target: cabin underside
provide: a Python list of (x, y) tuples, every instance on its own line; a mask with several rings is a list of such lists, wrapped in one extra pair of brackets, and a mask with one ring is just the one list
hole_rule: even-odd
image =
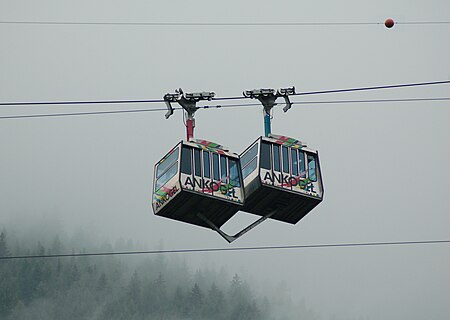
[(198, 216), (199, 214), (204, 216), (219, 228), (231, 218), (235, 214), (242, 209), (242, 205), (237, 204), (199, 194), (187, 190), (183, 190), (170, 200), (156, 215), (208, 228), (210, 229), (210, 226), (202, 219)]
[(299, 221), (323, 200), (287, 190), (281, 190), (277, 188), (263, 185), (259, 182), (258, 185), (253, 186), (254, 189), (246, 200), (243, 211), (262, 216), (264, 216), (277, 209), (277, 212), (269, 218), (289, 223), (295, 224)]

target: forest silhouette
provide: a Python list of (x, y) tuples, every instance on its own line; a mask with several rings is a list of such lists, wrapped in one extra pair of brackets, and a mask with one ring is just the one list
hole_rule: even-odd
[[(274, 319), (268, 297), (256, 297), (248, 283), (237, 274), (231, 275), (223, 267), (218, 270), (212, 267), (191, 270), (185, 260), (177, 256), (169, 257), (160, 255), (149, 257), (118, 257), (114, 256), (0, 260), (0, 319), (169, 319)], [(8, 231), (2, 230), (0, 237), (0, 256), (19, 255), (35, 255), (71, 253), (77, 252), (73, 243), (66, 243), (57, 236), (45, 241), (46, 245), (35, 239), (22, 239), (10, 237)], [(121, 240), (115, 246), (115, 250), (132, 250), (143, 249), (131, 243)], [(99, 245), (91, 244), (89, 248), (78, 251), (114, 251), (111, 245), (105, 244)]]

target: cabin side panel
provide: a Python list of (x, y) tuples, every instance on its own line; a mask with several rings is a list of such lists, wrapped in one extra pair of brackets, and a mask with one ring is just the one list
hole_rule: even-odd
[(317, 152), (310, 150), (305, 150), (301, 147), (280, 145), (269, 141), (262, 140), (260, 151), (260, 177), (262, 185), (268, 186), (322, 199), (323, 193), (322, 182)]
[(163, 208), (181, 191), (181, 187), (179, 179), (180, 165), (180, 144), (175, 147), (162, 159), (155, 165), (153, 190), (152, 205), (154, 213), (157, 214)]
[(244, 194), (239, 164), (239, 159), (236, 157), (232, 157), (224, 153), (215, 152), (210, 150), (203, 150), (199, 148), (183, 145), (181, 155), (181, 165), (180, 176), (181, 188), (188, 191), (198, 193), (216, 198), (238, 203), (244, 203)]

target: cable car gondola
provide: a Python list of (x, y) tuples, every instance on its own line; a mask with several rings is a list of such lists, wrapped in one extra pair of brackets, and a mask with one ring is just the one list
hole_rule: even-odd
[(153, 192), (153, 209), (155, 214), (161, 216), (204, 227), (210, 228), (208, 221), (219, 228), (243, 207), (244, 199), (244, 193), (238, 155), (230, 152), (218, 144), (202, 140), (191, 139), (190, 141), (181, 141), (165, 156), (155, 165)]
[(246, 198), (243, 211), (281, 221), (294, 224), (301, 219), (322, 201), (324, 192), (318, 154), (317, 150), (309, 148), (303, 143), (295, 139), (272, 134), (270, 124), (271, 120), (270, 111), (275, 104), (277, 97), (285, 97), (286, 106), (282, 109), (286, 112), (291, 106), (288, 96), (295, 93), (294, 87), (276, 91), (272, 89), (264, 89), (245, 91), (244, 96), (258, 99), (264, 106), (264, 116), (265, 136), (259, 138), (241, 154), (241, 164)]
[(231, 152), (222, 146), (205, 140), (198, 140), (193, 138), (194, 128), (194, 114), (197, 109), (196, 103), (201, 100), (209, 100), (214, 96), (214, 92), (185, 93), (180, 89), (174, 94), (165, 94), (164, 99), (168, 108), (166, 119), (174, 113), (170, 102), (177, 102), (185, 109), (186, 115), (187, 140), (179, 143), (173, 148), (155, 165), (154, 174), (152, 205), (155, 214), (164, 217), (196, 225), (213, 229), (230, 242), (236, 239), (236, 236), (230, 236), (221, 231), (220, 227), (242, 208), (244, 203), (244, 191), (240, 166), (239, 155)]
[(246, 199), (243, 211), (258, 215), (265, 216), (275, 211), (270, 218), (293, 224), (295, 224), (323, 200), (323, 188), (318, 155), (317, 151), (309, 148), (300, 141), (287, 137), (271, 134), (267, 137), (260, 137), (241, 154), (241, 161)]
[[(156, 215), (212, 229), (219, 233), (227, 242), (232, 242), (268, 218), (295, 224), (323, 200), (323, 187), (317, 150), (309, 149), (304, 143), (294, 139), (271, 134), (271, 120), (270, 111), (273, 107), (277, 98), (284, 97), (286, 104), (283, 110), (287, 111), (291, 105), (288, 96), (294, 93), (294, 88), (276, 90), (270, 89), (262, 89), (243, 92), (245, 97), (256, 98), (264, 105), (264, 114), (265, 136), (259, 138), (240, 156), (217, 144), (203, 140), (193, 139), (194, 125), (194, 114), (197, 109), (196, 103), (201, 100), (212, 100), (213, 92), (185, 93), (180, 89), (174, 94), (164, 95), (168, 110), (166, 119), (174, 113), (170, 102), (178, 102), (186, 112), (187, 140), (179, 143), (155, 165), (153, 189), (153, 210)], [(233, 236), (223, 233), (221, 227), (240, 210), (262, 216)]]

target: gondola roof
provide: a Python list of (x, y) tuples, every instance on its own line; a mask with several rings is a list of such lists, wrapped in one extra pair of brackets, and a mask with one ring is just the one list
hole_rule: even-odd
[(204, 150), (213, 152), (237, 158), (240, 156), (236, 153), (229, 151), (229, 148), (223, 146), (213, 142), (207, 140), (201, 139), (192, 139), (189, 141), (183, 141), (183, 144)]

